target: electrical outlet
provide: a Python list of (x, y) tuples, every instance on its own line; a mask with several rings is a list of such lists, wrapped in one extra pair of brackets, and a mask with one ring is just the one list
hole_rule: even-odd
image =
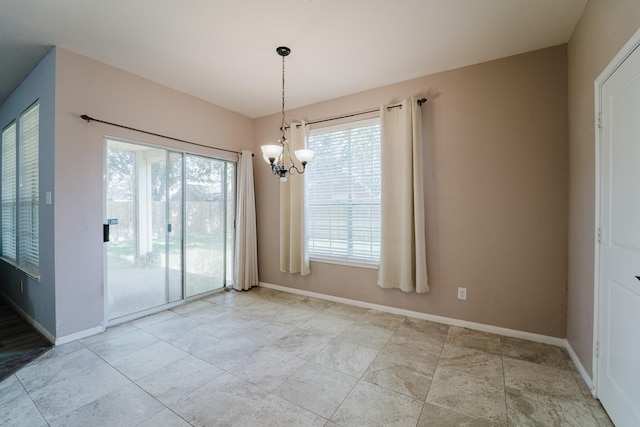
[(467, 288), (458, 287), (458, 299), (461, 300), (467, 300)]
[(20, 290), (22, 294), (24, 291), (23, 282), (24, 281), (20, 280)]

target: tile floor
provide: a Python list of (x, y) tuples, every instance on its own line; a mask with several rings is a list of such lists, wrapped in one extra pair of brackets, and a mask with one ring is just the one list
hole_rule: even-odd
[(0, 425), (5, 426), (311, 426), (611, 426), (611, 422), (597, 400), (593, 399), (564, 349), (550, 346), (256, 287), (248, 292), (225, 292), (110, 329), (104, 333), (55, 348), (0, 383)]

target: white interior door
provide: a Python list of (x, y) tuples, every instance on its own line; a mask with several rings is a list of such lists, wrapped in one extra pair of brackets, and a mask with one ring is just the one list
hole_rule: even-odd
[(640, 47), (636, 49), (602, 85), (601, 100), (602, 115), (601, 152), (601, 213), (602, 242), (600, 246), (599, 341), (599, 356), (597, 360), (597, 395), (616, 426), (640, 426)]

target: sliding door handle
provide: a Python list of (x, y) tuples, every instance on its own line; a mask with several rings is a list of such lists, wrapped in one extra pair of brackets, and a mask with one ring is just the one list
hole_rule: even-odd
[(110, 226), (113, 225), (117, 225), (118, 223), (118, 219), (114, 218), (110, 219), (107, 219), (107, 224), (103, 224), (103, 242), (109, 242), (110, 238)]

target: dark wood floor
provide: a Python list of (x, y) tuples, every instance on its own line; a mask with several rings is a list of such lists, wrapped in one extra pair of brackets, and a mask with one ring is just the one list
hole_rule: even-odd
[(52, 346), (28, 324), (23, 320), (0, 298), (0, 381), (12, 374), (23, 366), (49, 349)]

